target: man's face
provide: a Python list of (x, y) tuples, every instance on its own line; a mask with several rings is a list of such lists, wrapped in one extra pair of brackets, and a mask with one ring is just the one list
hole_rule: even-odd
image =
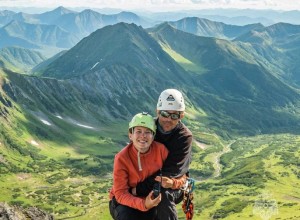
[[(184, 117), (184, 113), (182, 111), (181, 113), (177, 111), (165, 110), (158, 110), (157, 113), (158, 118), (159, 122), (160, 125), (165, 132), (171, 131), (171, 130), (175, 128), (178, 122)], [(176, 118), (176, 115), (178, 115), (178, 119), (174, 119)]]

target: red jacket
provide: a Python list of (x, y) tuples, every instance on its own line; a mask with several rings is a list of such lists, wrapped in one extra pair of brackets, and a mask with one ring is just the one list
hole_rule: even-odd
[(134, 196), (129, 192), (129, 188), (136, 187), (137, 183), (141, 182), (147, 177), (153, 174), (161, 168), (168, 154), (167, 148), (162, 144), (158, 142), (153, 141), (148, 152), (140, 154), (140, 158), (142, 170), (139, 172), (138, 161), (138, 152), (131, 142), (117, 154), (115, 156), (113, 174), (113, 186), (110, 192), (110, 200), (114, 195), (118, 203), (143, 211), (148, 211), (145, 207), (145, 197), (140, 197)]

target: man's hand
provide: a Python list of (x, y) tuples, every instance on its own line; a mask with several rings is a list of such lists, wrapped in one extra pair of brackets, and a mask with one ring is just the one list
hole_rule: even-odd
[(161, 194), (160, 194), (155, 198), (154, 199), (153, 192), (152, 190), (148, 195), (145, 200), (145, 207), (146, 209), (150, 209), (156, 206), (160, 203), (161, 199)]
[(165, 188), (172, 188), (174, 181), (170, 178), (164, 176), (160, 177), (162, 176), (156, 176), (155, 179), (155, 181), (160, 182), (161, 182), (162, 187)]

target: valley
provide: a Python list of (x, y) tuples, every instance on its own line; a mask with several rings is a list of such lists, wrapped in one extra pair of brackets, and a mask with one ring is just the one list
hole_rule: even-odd
[[(264, 219), (263, 214), (267, 211), (265, 206), (254, 208), (260, 200), (262, 195), (267, 195), (266, 202), (272, 202), (276, 204), (276, 208), (267, 219), (299, 219), (299, 204), (293, 197), (286, 197), (286, 193), (293, 195), (298, 195), (300, 190), (299, 179), (299, 153), (297, 145), (299, 145), (299, 136), (284, 134), (280, 135), (260, 136), (237, 139), (232, 145), (232, 151), (222, 155), (220, 159), (223, 168), (219, 177), (207, 179), (197, 183), (197, 187), (195, 199), (198, 206), (199, 219), (235, 219), (239, 218), (244, 219)], [(284, 152), (293, 152), (296, 164), (291, 163), (291, 158), (285, 161)], [(246, 148), (250, 151), (244, 152)], [(258, 154), (257, 149), (261, 149)]]
[[(195, 145), (193, 149), (193, 161), (191, 167), (191, 177), (197, 179), (203, 176), (208, 177), (197, 182), (194, 193), (195, 215), (194, 219), (234, 219), (238, 218), (247, 219), (261, 219), (258, 214), (254, 214), (254, 205), (263, 193), (268, 193), (277, 205), (277, 210), (273, 217), (277, 219), (296, 219), (300, 217), (299, 206), (299, 200), (297, 196), (300, 192), (299, 175), (299, 152), (300, 136), (284, 134), (278, 135), (268, 135), (240, 138), (232, 142), (225, 141), (213, 134), (200, 133), (194, 137), (207, 143), (207, 147), (204, 151)], [(10, 204), (20, 205), (25, 207), (34, 205), (54, 214), (57, 219), (110, 219), (108, 211), (108, 196), (107, 191), (112, 185), (111, 173), (112, 157), (104, 157), (103, 153), (106, 147), (99, 143), (99, 139), (86, 140), (77, 142), (77, 146), (50, 143), (39, 141), (41, 150), (39, 154), (52, 159), (47, 162), (36, 159), (32, 160), (28, 159), (26, 170), (19, 168), (8, 173), (2, 170), (0, 184), (2, 201), (11, 201)], [(77, 154), (78, 147), (87, 149), (97, 143), (99, 144), (92, 155), (88, 153), (84, 154)], [(10, 152), (9, 148), (3, 151), (3, 143), (2, 142), (2, 158), (8, 158)], [(12, 159), (19, 164), (24, 158), (15, 153)], [(180, 205), (177, 206), (180, 219), (184, 219)], [(118, 145), (113, 142), (109, 142), (111, 146)], [(215, 159), (218, 154), (220, 164)], [(227, 151), (230, 145), (232, 151)], [(108, 156), (110, 153), (112, 149), (108, 149)], [(97, 158), (93, 155), (102, 155)]]

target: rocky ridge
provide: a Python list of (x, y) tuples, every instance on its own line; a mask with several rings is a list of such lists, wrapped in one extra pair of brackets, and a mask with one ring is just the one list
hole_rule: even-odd
[(40, 209), (36, 207), (31, 207), (24, 209), (20, 207), (15, 206), (11, 206), (6, 203), (0, 202), (0, 220), (54, 220), (54, 217), (51, 215)]

